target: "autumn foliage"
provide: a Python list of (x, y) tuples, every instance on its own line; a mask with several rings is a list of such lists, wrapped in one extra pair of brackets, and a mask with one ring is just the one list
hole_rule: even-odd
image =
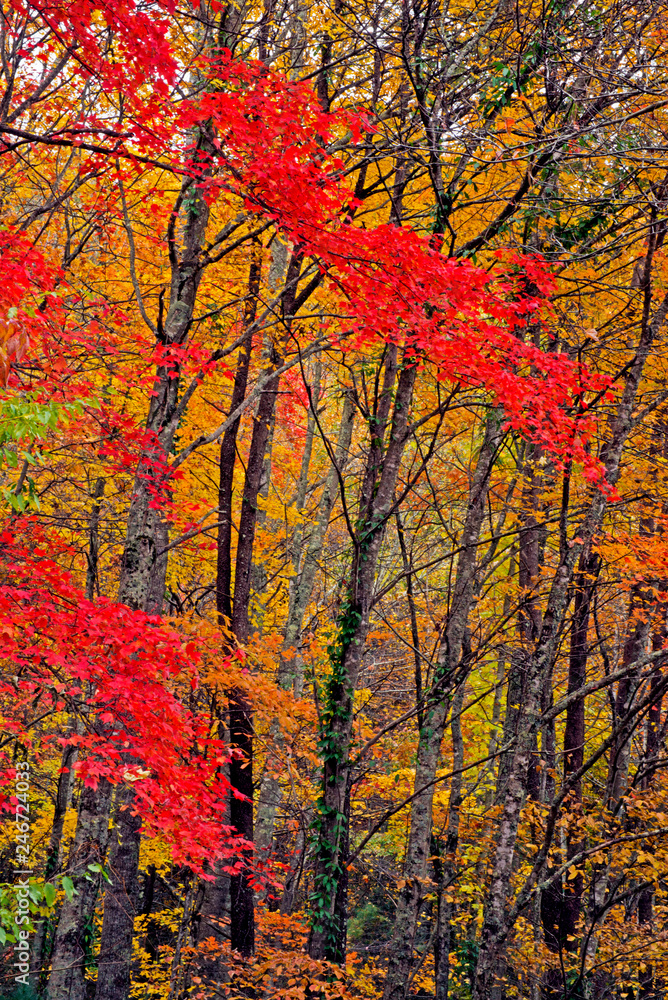
[(667, 897), (666, 672), (666, 234), (665, 51), (664, 6), (622, 2), (593, 10), (555, 5), (320, 4), (15, 3), (3, 7), (0, 124), (0, 816), (0, 947), (20, 957), (1, 982), (6, 997), (87, 1000), (273, 997), (595, 1000), (664, 996)]

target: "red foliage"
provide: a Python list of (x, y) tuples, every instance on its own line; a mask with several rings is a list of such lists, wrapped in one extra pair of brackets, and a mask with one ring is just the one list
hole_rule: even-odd
[[(0, 674), (1, 729), (13, 740), (0, 752), (0, 790), (13, 779), (11, 746), (17, 739), (39, 760), (56, 746), (74, 742), (80, 748), (76, 771), (86, 784), (96, 785), (102, 776), (114, 783), (131, 781), (145, 831), (162, 836), (172, 847), (174, 858), (200, 871), (207, 860), (236, 858), (243, 843), (223, 821), (228, 785), (221, 766), (229, 759), (229, 748), (213, 734), (211, 716), (199, 709), (193, 694), (198, 685), (201, 651), (196, 641), (187, 641), (168, 623), (105, 599), (88, 601), (54, 559), (53, 548), (28, 524), (23, 542), (6, 530), (1, 539), (4, 582), (0, 586), (0, 662), (12, 665), (12, 673)], [(68, 736), (58, 735), (58, 725), (64, 711), (81, 719), (82, 731)]]

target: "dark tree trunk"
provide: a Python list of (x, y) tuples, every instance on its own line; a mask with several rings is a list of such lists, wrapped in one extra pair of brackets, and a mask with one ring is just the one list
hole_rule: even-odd
[[(601, 564), (600, 556), (586, 549), (581, 555), (575, 587), (575, 598), (570, 640), (568, 695), (580, 690), (586, 684), (588, 651), (588, 635), (593, 594)], [(554, 882), (541, 896), (541, 915), (546, 944), (555, 953), (564, 948), (570, 951), (576, 949), (575, 932), (581, 911), (584, 882), (582, 875), (578, 874), (575, 879)], [(581, 770), (584, 759), (585, 725), (585, 698), (578, 698), (568, 704), (563, 739), (564, 780)], [(571, 860), (583, 849), (580, 837), (573, 837), (569, 832), (566, 845), (566, 859)], [(573, 786), (569, 800), (572, 810), (579, 811), (582, 803), (582, 782), (578, 779)], [(560, 968), (554, 972), (561, 983), (563, 977)]]
[[(230, 783), (233, 790), (245, 798), (239, 799), (233, 793), (230, 797), (230, 823), (249, 843), (253, 843), (253, 746), (252, 707), (242, 691), (236, 690), (230, 694), (229, 703), (230, 737), (231, 745), (243, 753), (243, 759), (235, 758), (230, 763)], [(230, 946), (245, 956), (253, 955), (254, 948), (254, 895), (250, 871), (230, 876), (231, 920)], [(252, 864), (252, 858), (246, 854), (247, 865)]]
[[(581, 557), (574, 607), (569, 663), (568, 694), (573, 693), (584, 686), (587, 678), (588, 636), (592, 600), (601, 564), (598, 554), (585, 551)], [(580, 770), (584, 761), (585, 726), (585, 698), (580, 698), (568, 704), (564, 734), (564, 775), (565, 781)], [(559, 931), (559, 946), (571, 951), (577, 950), (576, 931), (581, 912), (584, 887), (584, 878), (581, 873), (574, 878), (567, 879), (564, 887), (563, 900), (563, 911)], [(582, 806), (582, 780), (576, 780), (570, 797), (571, 811), (579, 816)], [(585, 846), (580, 838), (568, 832), (566, 849), (568, 861), (577, 856)]]
[[(225, 431), (221, 445), (219, 463), (219, 502), (218, 517), (219, 525), (217, 545), (218, 556), (216, 589), (218, 614), (230, 624), (232, 616), (232, 577), (231, 554), (233, 525), (232, 514), (233, 481), (236, 457), (236, 445), (241, 419), (240, 415)], [(251, 261), (248, 283), (248, 295), (244, 310), (246, 336), (239, 353), (229, 412), (234, 413), (243, 401), (246, 394), (252, 349), (253, 325), (255, 319), (261, 272), (259, 261), (255, 258)]]
[(93, 599), (97, 590), (99, 595), (99, 581), (98, 577), (99, 567), (99, 524), (102, 502), (105, 486), (105, 479), (100, 477), (97, 481), (93, 495), (94, 502), (89, 523), (89, 549), (87, 555), (86, 596), (89, 600)]
[[(233, 503), (233, 486), (237, 441), (241, 418), (240, 416), (225, 431), (221, 444), (219, 463), (219, 492), (216, 595), (218, 616), (222, 627), (231, 627), (232, 613), (232, 569), (231, 558), (233, 527), (232, 515)], [(261, 273), (261, 265), (254, 245), (249, 271), (247, 296), (244, 308), (244, 324), (246, 335), (240, 347), (229, 410), (234, 413), (246, 397), (253, 342), (253, 325), (255, 321)], [(223, 939), (223, 922), (229, 914), (230, 894), (230, 875), (218, 869), (213, 881), (206, 881), (203, 885), (197, 920), (197, 940), (201, 941), (211, 937), (219, 941)], [(215, 974), (217, 970), (217, 961), (213, 956), (207, 964), (208, 973)], [(219, 728), (224, 729), (224, 721), (219, 707)], [(226, 821), (232, 825), (230, 800)]]
[[(262, 392), (254, 419), (240, 512), (231, 619), (231, 630), (237, 642), (242, 645), (250, 638), (250, 604), (255, 534), (257, 523), (257, 504), (262, 482), (265, 456), (281, 378), (277, 375), (268, 380)], [(252, 707), (243, 689), (233, 689), (229, 695), (229, 721), (230, 743), (241, 753), (229, 762), (229, 776), (232, 792), (230, 796), (230, 823), (249, 843), (253, 843), (253, 730)], [(243, 872), (230, 877), (231, 906), (231, 946), (245, 956), (252, 955), (254, 950), (254, 893), (250, 868), (252, 861), (250, 854), (246, 856), (247, 869)], [(284, 316), (288, 330), (291, 325), (296, 289), (302, 262), (302, 254), (294, 253), (288, 268), (287, 285), (282, 302)], [(273, 348), (272, 369), (279, 368), (283, 360)]]
[[(63, 751), (52, 824), (44, 872), (44, 881), (48, 882), (61, 868), (62, 854), (62, 839), (66, 814), (70, 805), (74, 783), (74, 766), (78, 757), (78, 746), (69, 744)], [(36, 988), (39, 981), (42, 968), (46, 964), (50, 918), (43, 917), (37, 925), (31, 949), (31, 972)]]

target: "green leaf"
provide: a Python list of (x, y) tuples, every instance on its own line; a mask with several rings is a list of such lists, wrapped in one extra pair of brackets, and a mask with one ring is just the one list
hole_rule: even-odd
[(72, 900), (75, 894), (74, 885), (72, 879), (67, 876), (63, 876), (63, 887), (68, 900)]

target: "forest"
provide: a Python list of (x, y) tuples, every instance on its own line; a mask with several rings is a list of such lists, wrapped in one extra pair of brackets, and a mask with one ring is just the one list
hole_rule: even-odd
[(1, 0), (0, 54), (0, 996), (14, 1000), (660, 1000), (668, 996), (668, 168), (668, 0)]

